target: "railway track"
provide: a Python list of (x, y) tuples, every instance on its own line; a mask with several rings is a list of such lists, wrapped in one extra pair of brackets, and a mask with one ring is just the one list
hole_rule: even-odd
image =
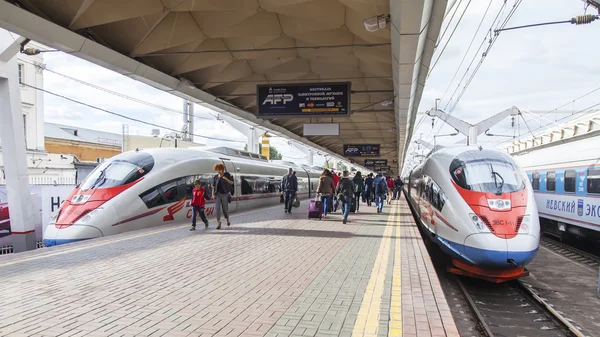
[(580, 264), (596, 271), (600, 268), (600, 257), (595, 255), (576, 248), (562, 242), (558, 241), (546, 236), (542, 236), (541, 242), (540, 242), (543, 247), (547, 248)]
[(475, 315), (479, 321), (479, 325), (483, 335), (490, 337), (520, 336), (551, 337), (585, 337), (567, 320), (520, 281), (515, 281), (499, 284), (494, 284), (472, 279), (463, 279), (456, 277), (457, 282)]

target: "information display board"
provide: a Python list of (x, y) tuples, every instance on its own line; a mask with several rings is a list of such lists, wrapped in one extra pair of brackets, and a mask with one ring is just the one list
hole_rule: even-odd
[(387, 159), (379, 159), (375, 160), (371, 159), (365, 159), (364, 162), (364, 166), (367, 167), (378, 167), (387, 166)]
[(380, 144), (344, 144), (344, 156), (349, 157), (378, 157), (380, 154)]
[(303, 118), (326, 117), (341, 117), (350, 115), (351, 82), (343, 82), (341, 83), (325, 83), (279, 84), (257, 85), (257, 117), (262, 118)]

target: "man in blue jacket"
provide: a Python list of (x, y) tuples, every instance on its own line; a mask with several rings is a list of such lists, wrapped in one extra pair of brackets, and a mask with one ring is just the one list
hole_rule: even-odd
[(294, 198), (296, 195), (298, 188), (297, 176), (293, 174), (293, 168), (288, 168), (288, 174), (284, 175), (281, 185), (281, 189), (284, 194), (285, 208), (285, 213), (291, 213)]
[(385, 197), (387, 194), (387, 182), (380, 172), (374, 181), (375, 191), (375, 198), (377, 210), (377, 213), (382, 213), (382, 209), (384, 204)]

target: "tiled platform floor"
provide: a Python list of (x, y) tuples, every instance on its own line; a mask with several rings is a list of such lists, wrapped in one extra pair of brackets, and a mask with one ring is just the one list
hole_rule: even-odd
[(322, 221), (305, 219), (306, 201), (292, 214), (284, 214), (281, 205), (232, 217), (233, 226), (219, 231), (212, 229), (189, 232), (187, 226), (163, 227), (34, 251), (0, 258), (0, 336), (346, 336), (459, 336), (433, 267), (405, 202), (401, 200), (385, 207), (384, 214), (375, 214), (375, 208), (362, 205), (360, 214), (351, 214), (349, 224), (341, 224), (339, 212)]

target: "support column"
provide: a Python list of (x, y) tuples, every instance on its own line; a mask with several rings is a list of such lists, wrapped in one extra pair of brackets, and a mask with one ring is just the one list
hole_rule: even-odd
[(36, 249), (35, 221), (35, 212), (30, 192), (24, 129), (20, 92), (18, 80), (18, 69), (16, 56), (24, 39), (20, 38), (7, 47), (0, 49), (0, 117), (0, 135), (6, 179), (7, 196), (11, 222), (11, 236), (14, 253)]
[(311, 167), (313, 166), (313, 160), (314, 154), (312, 150), (312, 149), (309, 148), (307, 151), (307, 165)]

